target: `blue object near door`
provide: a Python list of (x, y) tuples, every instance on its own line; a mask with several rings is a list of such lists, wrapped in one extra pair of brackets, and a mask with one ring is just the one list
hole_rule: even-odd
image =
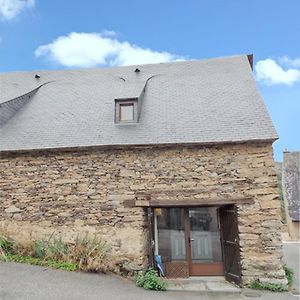
[(165, 277), (162, 263), (161, 256), (159, 255), (155, 255), (155, 263), (157, 268), (159, 272), (159, 275), (164, 277), (164, 275)]

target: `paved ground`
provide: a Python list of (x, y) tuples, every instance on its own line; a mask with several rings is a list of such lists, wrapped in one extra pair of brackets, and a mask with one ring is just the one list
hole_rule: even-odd
[(294, 274), (293, 293), (296, 294), (300, 295), (300, 283), (299, 278), (300, 258), (300, 242), (285, 242), (283, 243), (284, 255), (284, 260), (288, 267), (292, 268), (294, 270)]
[(267, 300), (296, 300), (297, 298), (287, 293), (263, 293), (251, 290), (243, 290), (242, 294), (223, 292), (190, 292), (186, 291), (182, 292), (151, 292), (135, 287), (133, 283), (128, 280), (116, 276), (93, 274), (89, 274), (74, 272), (69, 272), (47, 269), (40, 267), (23, 264), (9, 263), (0, 263), (0, 299), (3, 300), (84, 300), (102, 300), (100, 299), (127, 300), (163, 300), (188, 300), (224, 300), (254, 299)]
[[(187, 299), (192, 300), (196, 299), (207, 300), (237, 300), (242, 299), (279, 300), (300, 299), (300, 298), (290, 293), (277, 293), (263, 292), (245, 289), (233, 291), (230, 289), (224, 292), (210, 291), (201, 291), (196, 292), (182, 291), (154, 292), (146, 291), (137, 287), (130, 281), (120, 277), (112, 275), (92, 274), (54, 270), (24, 264), (8, 263), (0, 263), (0, 300), (66, 300), (90, 300), (97, 299), (130, 300), (147, 299), (183, 300)], [(289, 242), (284, 244), (284, 260), (289, 267), (293, 268), (295, 273), (294, 294), (299, 293), (299, 252), (300, 243), (293, 243)]]

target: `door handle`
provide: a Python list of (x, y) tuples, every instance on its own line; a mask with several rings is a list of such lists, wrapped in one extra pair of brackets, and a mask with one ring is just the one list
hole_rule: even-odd
[(189, 237), (189, 239), (188, 237), (189, 244), (194, 241), (194, 239)]

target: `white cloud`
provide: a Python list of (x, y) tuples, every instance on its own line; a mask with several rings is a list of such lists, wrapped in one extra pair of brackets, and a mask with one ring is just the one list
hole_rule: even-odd
[(274, 60), (269, 58), (269, 59), (262, 60), (257, 62), (255, 66), (256, 76), (257, 80), (262, 82), (267, 85), (283, 84), (291, 86), (292, 85), (298, 81), (300, 81), (300, 71), (295, 68), (290, 68), (286, 70), (285, 70)]
[(62, 65), (69, 67), (92, 67), (101, 65), (116, 66), (120, 66), (136, 64), (141, 64), (167, 62), (177, 60), (181, 60), (184, 58), (165, 52), (160, 52), (145, 48), (139, 47), (128, 42), (121, 42), (116, 38), (116, 34), (112, 31), (106, 31), (102, 33), (79, 33), (73, 32), (66, 36), (60, 36), (51, 43), (46, 45), (40, 45), (35, 52), (36, 57), (45, 56)]
[(19, 14), (25, 9), (28, 9), (33, 7), (35, 3), (35, 0), (0, 0), (0, 19), (5, 20), (10, 20), (14, 18)]
[(300, 68), (300, 58), (298, 58), (292, 59), (287, 56), (282, 56), (284, 57), (279, 57), (278, 62), (279, 60), (279, 63), (287, 67), (298, 68)]

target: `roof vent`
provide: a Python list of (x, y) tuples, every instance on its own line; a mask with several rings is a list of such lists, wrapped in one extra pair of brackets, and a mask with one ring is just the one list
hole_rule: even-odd
[(134, 72), (137, 73), (141, 72), (140, 71), (137, 67)]
[(41, 77), (39, 74), (35, 74), (35, 78), (38, 79)]

